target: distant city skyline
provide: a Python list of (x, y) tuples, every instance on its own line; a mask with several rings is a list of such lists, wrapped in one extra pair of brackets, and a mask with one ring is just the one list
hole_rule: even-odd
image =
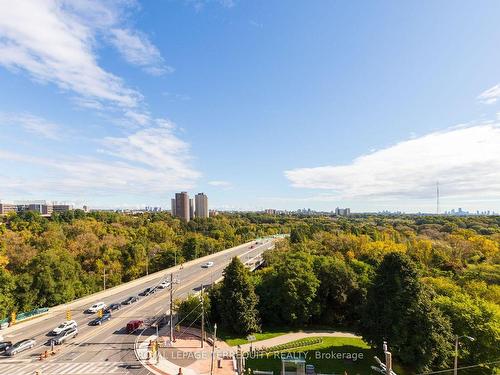
[(101, 208), (170, 207), (170, 198), (178, 191), (205, 191), (213, 209), (254, 211), (267, 209), (296, 210), (305, 207), (328, 211), (347, 206), (354, 212), (404, 211), (436, 213), (435, 184), (440, 181), (440, 212), (460, 207), (469, 211), (500, 211), (500, 51), (499, 1), (487, 0), (479, 6), (466, 2), (428, 0), (417, 3), (382, 1), (363, 5), (347, 2), (292, 2), (285, 7), (281, 2), (225, 1), (202, 2), (192, 1), (147, 2), (136, 0), (103, 2), (47, 0), (3, 3), (0, 7), (0, 198), (6, 202), (22, 199), (62, 200)]

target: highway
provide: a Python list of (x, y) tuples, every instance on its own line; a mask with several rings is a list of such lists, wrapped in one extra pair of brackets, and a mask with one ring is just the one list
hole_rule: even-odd
[[(137, 295), (146, 288), (157, 285), (163, 280), (170, 280), (171, 273), (178, 282), (174, 288), (174, 299), (181, 299), (200, 288), (202, 284), (208, 286), (222, 277), (222, 271), (234, 256), (239, 256), (243, 262), (256, 257), (273, 245), (272, 240), (261, 240), (258, 245), (252, 242), (187, 263), (181, 268), (177, 266), (134, 281), (127, 287), (117, 287), (115, 293), (112, 289), (97, 294), (94, 298), (85, 298), (71, 305), (72, 319), (78, 322), (79, 335), (61, 346), (56, 346), (57, 354), (41, 361), (39, 359), (41, 353), (50, 349), (48, 332), (66, 320), (66, 308), (54, 309), (56, 312), (30, 322), (20, 324), (11, 331), (2, 332), (4, 339), (14, 342), (28, 338), (35, 338), (37, 344), (34, 348), (18, 354), (13, 357), (0, 356), (0, 375), (15, 375), (34, 374), (38, 370), (42, 374), (76, 374), (80, 375), (101, 374), (126, 374), (145, 375), (150, 373), (142, 368), (136, 360), (133, 350), (136, 333), (127, 334), (125, 327), (128, 321), (135, 319), (145, 320), (160, 313), (169, 311), (169, 289), (163, 289), (134, 303), (112, 313), (112, 319), (99, 326), (88, 326), (89, 321), (95, 318), (97, 314), (87, 314), (83, 311), (95, 302), (118, 303), (133, 295)], [(200, 266), (207, 261), (213, 261), (214, 265), (207, 269)]]

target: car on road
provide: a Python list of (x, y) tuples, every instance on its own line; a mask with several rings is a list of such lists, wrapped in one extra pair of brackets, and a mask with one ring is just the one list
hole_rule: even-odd
[(63, 344), (66, 340), (70, 338), (74, 338), (78, 335), (78, 331), (77, 327), (72, 327), (62, 332), (52, 339), (55, 345), (59, 345)]
[(89, 325), (93, 325), (93, 326), (97, 325), (101, 325), (102, 323), (111, 319), (111, 313), (107, 312), (102, 315), (102, 317), (100, 317), (96, 318), (89, 322)]
[(64, 322), (52, 330), (49, 334), (53, 336), (56, 336), (69, 329), (78, 327), (76, 321), (72, 320), (70, 320)]
[(105, 312), (111, 312), (117, 310), (119, 310), (121, 308), (121, 304), (119, 303), (113, 303), (109, 305), (104, 311)]
[(5, 352), (11, 345), (12, 347), (12, 342), (10, 341), (0, 341), (0, 353), (3, 352)]
[(33, 339), (25, 339), (18, 342), (9, 347), (6, 351), (5, 354), (9, 356), (13, 356), (16, 354), (32, 348), (36, 345), (36, 340), (32, 338)]
[(164, 289), (169, 287), (170, 286), (170, 282), (168, 281), (164, 281), (162, 282), (158, 285), (158, 289)]
[(144, 323), (142, 320), (132, 320), (128, 322), (126, 327), (127, 333), (130, 333), (142, 327)]
[(203, 266), (200, 267), (205, 268), (209, 268), (213, 266), (214, 264), (214, 262), (210, 261), (208, 262), (207, 262), (201, 265)]
[(131, 296), (129, 297), (125, 300), (120, 303), (123, 305), (129, 305), (138, 301), (139, 300), (137, 296)]
[(144, 291), (143, 290), (140, 294), (139, 292), (139, 296), (147, 296), (153, 293), (154, 293), (155, 289), (151, 287), (146, 288)]
[(100, 302), (96, 303), (91, 306), (86, 310), (84, 311), (87, 313), (95, 313), (100, 310), (103, 310), (107, 307), (105, 303), (103, 302)]

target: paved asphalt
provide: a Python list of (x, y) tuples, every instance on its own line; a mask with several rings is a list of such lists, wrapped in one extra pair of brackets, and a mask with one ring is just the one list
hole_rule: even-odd
[[(136, 361), (133, 349), (137, 333), (127, 334), (125, 329), (127, 322), (133, 319), (145, 320), (162, 312), (167, 312), (169, 305), (169, 289), (167, 288), (146, 297), (140, 297), (139, 301), (114, 312), (111, 319), (100, 326), (89, 326), (88, 323), (97, 316), (83, 311), (93, 303), (80, 304), (71, 309), (73, 318), (78, 324), (79, 333), (77, 337), (56, 348), (59, 354), (40, 361), (38, 356), (46, 350), (50, 349), (48, 332), (67, 319), (65, 311), (31, 324), (24, 329), (20, 328), (10, 334), (5, 334), (4, 339), (15, 342), (27, 338), (36, 338), (36, 345), (33, 349), (20, 353), (13, 357), (0, 356), (0, 375), (16, 375), (35, 374), (37, 370), (44, 375), (58, 375), (71, 374), (75, 375), (120, 374), (146, 375), (151, 374)], [(130, 296), (136, 295), (148, 287), (156, 285), (164, 279), (170, 280), (170, 274), (174, 271), (174, 278), (179, 280), (174, 289), (174, 299), (183, 298), (201, 287), (199, 285), (210, 285), (222, 276), (222, 271), (234, 256), (239, 256), (243, 262), (259, 255), (273, 244), (270, 239), (257, 244), (253, 243), (237, 247), (227, 252), (214, 254), (210, 259), (215, 264), (209, 268), (201, 268), (201, 264), (185, 265), (181, 271), (178, 266), (161, 272), (153, 280), (149, 279), (143, 283), (139, 282), (129, 289), (119, 292), (93, 302), (118, 303)]]

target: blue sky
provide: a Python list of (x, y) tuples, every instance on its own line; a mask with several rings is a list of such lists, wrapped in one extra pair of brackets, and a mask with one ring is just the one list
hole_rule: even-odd
[(442, 209), (500, 210), (500, 28), (497, 21), (500, 5), (497, 1), (484, 1), (479, 5), (464, 1), (374, 2), (193, 0), (179, 1), (143, 1), (28, 0), (15, 2), (0, 1), (0, 200), (44, 199), (88, 204), (95, 207), (157, 205), (167, 207), (174, 191), (207, 192), (211, 207), (224, 209), (299, 208), (330, 209), (347, 206), (355, 211), (400, 210), (411, 212), (435, 210), (435, 183), (440, 180)]

